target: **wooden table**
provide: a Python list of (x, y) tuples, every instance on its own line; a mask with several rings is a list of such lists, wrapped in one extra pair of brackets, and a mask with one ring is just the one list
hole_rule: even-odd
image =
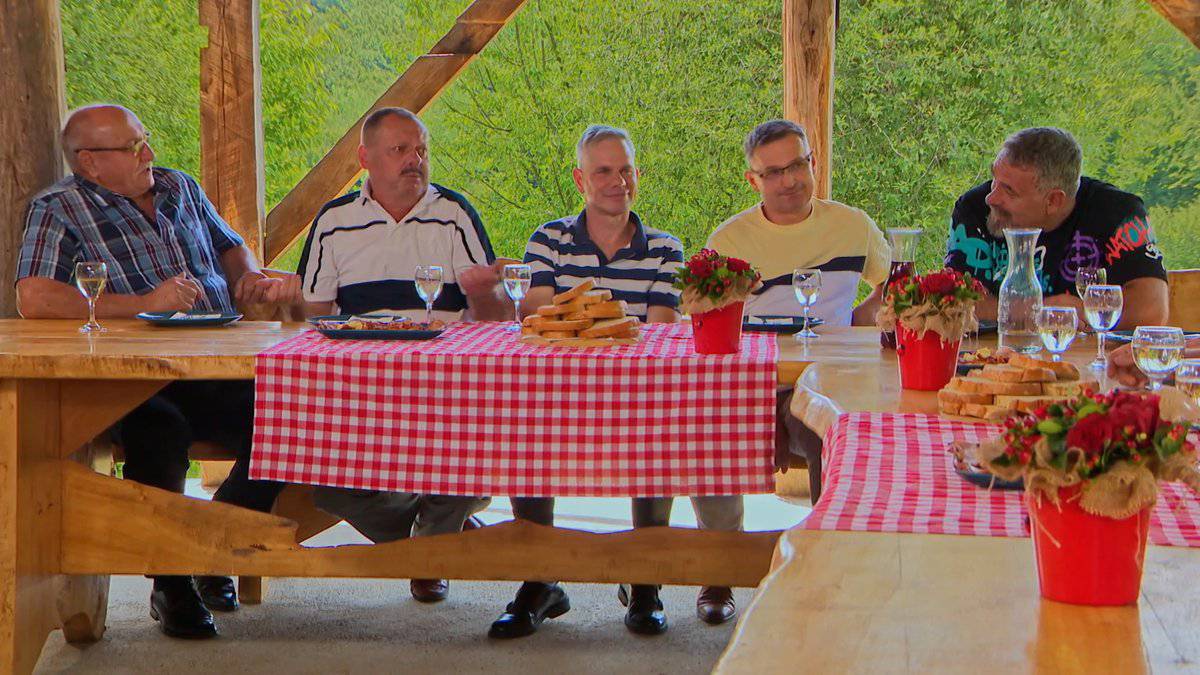
[[(1150, 671), (1197, 671), (1200, 661), (1200, 550), (1149, 546), (1140, 605), (1133, 607), (1087, 608), (1040, 600), (1030, 539), (911, 534), (790, 530), (780, 538), (771, 572), (744, 613), (716, 672), (724, 673), (813, 672), (961, 672), (1134, 673)], [(827, 330), (823, 339), (843, 345), (843, 355), (822, 359), (802, 374), (792, 411), (822, 435), (840, 413), (855, 411), (937, 412), (933, 393), (900, 390), (895, 352), (865, 356), (877, 336), (872, 329)], [(1077, 342), (1068, 358), (1081, 366), (1095, 355), (1091, 337)]]
[[(731, 533), (655, 527), (613, 534), (595, 534), (512, 522), (455, 535), (418, 538), (378, 545), (305, 548), (298, 544), (305, 536), (295, 520), (186, 497), (95, 472), (88, 449), (93, 438), (171, 381), (185, 379), (253, 379), (255, 354), (306, 329), (303, 325), (245, 322), (221, 329), (154, 328), (137, 321), (105, 321), (108, 332), (87, 337), (76, 332), (80, 322), (0, 320), (0, 673), (30, 673), (51, 630), (61, 627), (68, 642), (83, 643), (100, 639), (104, 629), (109, 574), (229, 574), (259, 576), (425, 578), (512, 580), (553, 578), (574, 581), (756, 586), (767, 572), (779, 533)], [(801, 346), (785, 335), (780, 380), (793, 383), (807, 362)]]

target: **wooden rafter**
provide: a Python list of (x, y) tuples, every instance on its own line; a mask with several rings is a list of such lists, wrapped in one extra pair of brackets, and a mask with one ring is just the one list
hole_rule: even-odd
[(783, 0), (783, 24), (784, 116), (804, 126), (808, 134), (810, 147), (817, 161), (815, 197), (830, 199), (832, 177), (833, 71), (837, 0)]
[(1153, 7), (1188, 38), (1196, 47), (1200, 49), (1200, 0), (1148, 0)]
[(361, 173), (356, 154), (361, 123), (372, 110), (387, 106), (402, 106), (420, 115), (481, 51), (522, 7), (526, 0), (475, 0), (458, 18), (455, 24), (428, 53), (418, 58), (354, 125), (350, 127), (336, 144), (304, 178), (267, 215), (265, 227), (265, 260), (275, 260), (305, 230), (324, 203), (342, 193)]

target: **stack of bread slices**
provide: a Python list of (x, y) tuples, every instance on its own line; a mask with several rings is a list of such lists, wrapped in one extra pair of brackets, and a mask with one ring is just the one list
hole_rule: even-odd
[(1031, 412), (1042, 406), (1074, 397), (1085, 389), (1097, 389), (1096, 380), (1081, 380), (1078, 368), (1071, 363), (1038, 359), (1016, 353), (1004, 364), (988, 365), (968, 375), (953, 378), (947, 386), (938, 392), (939, 411), (945, 414), (964, 416), (999, 423), (1015, 412)]
[(636, 344), (638, 340), (640, 323), (636, 317), (626, 316), (627, 305), (624, 301), (613, 300), (610, 290), (594, 290), (594, 281), (588, 280), (565, 292), (555, 295), (551, 304), (542, 306), (523, 320), (521, 340), (526, 343), (559, 347), (600, 347), (624, 344)]

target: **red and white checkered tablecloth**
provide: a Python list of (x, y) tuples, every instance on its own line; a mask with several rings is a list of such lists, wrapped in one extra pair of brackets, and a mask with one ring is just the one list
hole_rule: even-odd
[[(1021, 492), (979, 488), (955, 474), (946, 446), (953, 440), (977, 441), (999, 432), (999, 426), (946, 420), (935, 416), (914, 414), (850, 413), (840, 417), (825, 435), (823, 453), (823, 488), (821, 498), (804, 524), (806, 529), (950, 534), (1019, 537), (1030, 536)], [(1151, 517), (1150, 542), (1160, 545), (1200, 547), (1200, 499), (1181, 483), (1160, 483), (1159, 498)]]
[(356, 488), (458, 495), (549, 496), (618, 496), (729, 495), (772, 492), (777, 347), (774, 334), (746, 333), (740, 355), (697, 356), (688, 324), (644, 325), (640, 344), (610, 348), (554, 349), (523, 344), (500, 323), (452, 323), (440, 338), (427, 341), (333, 341), (312, 330), (260, 353), (256, 360), (256, 403), (251, 478)]

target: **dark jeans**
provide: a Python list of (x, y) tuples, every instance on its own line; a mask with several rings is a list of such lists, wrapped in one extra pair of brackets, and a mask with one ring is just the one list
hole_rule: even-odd
[(254, 383), (243, 381), (178, 381), (170, 384), (126, 416), (115, 426), (116, 436), (125, 453), (124, 477), (140, 483), (179, 493), (183, 492), (185, 478), (189, 466), (188, 449), (194, 441), (214, 442), (236, 454), (236, 462), (229, 476), (216, 493), (214, 500), (265, 512), (270, 510), (284, 483), (249, 480), (248, 475), (253, 426)]

